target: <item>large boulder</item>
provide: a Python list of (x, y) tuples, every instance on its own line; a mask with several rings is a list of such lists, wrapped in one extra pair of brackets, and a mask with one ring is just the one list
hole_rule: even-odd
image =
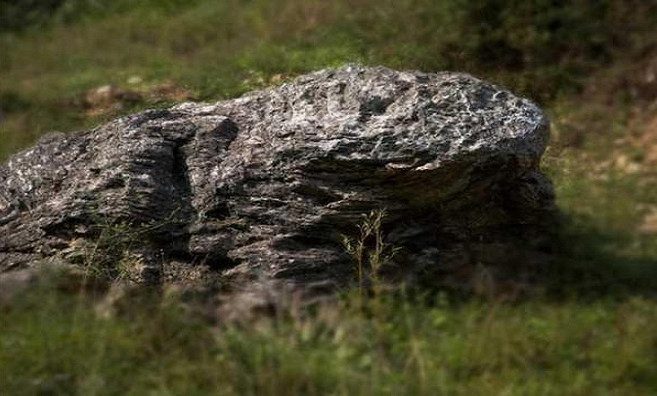
[(341, 242), (341, 235), (353, 235), (364, 214), (379, 209), (386, 209), (382, 230), (386, 244), (399, 248), (389, 276), (413, 277), (430, 284), (466, 277), (480, 267), (501, 274), (534, 272), (545, 236), (545, 221), (554, 207), (550, 183), (538, 169), (548, 139), (549, 125), (544, 113), (532, 102), (466, 74), (401, 72), (379, 67), (350, 66), (305, 75), (283, 85), (214, 104), (185, 103), (165, 110), (151, 110), (124, 117), (86, 132), (45, 136), (37, 145), (12, 157), (0, 170), (0, 272), (55, 260), (74, 260), (82, 245), (94, 247), (85, 259), (102, 261), (95, 251), (105, 246), (120, 261), (131, 255), (140, 265), (139, 278), (152, 282), (180, 278), (232, 280), (233, 284), (246, 285), (270, 281), (291, 288), (348, 284), (354, 278), (353, 261)]

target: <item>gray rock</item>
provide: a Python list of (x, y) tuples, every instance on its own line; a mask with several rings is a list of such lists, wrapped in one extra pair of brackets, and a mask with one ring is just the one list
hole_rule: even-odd
[(352, 235), (365, 213), (385, 207), (387, 214), (383, 227), (386, 244), (401, 248), (386, 276), (411, 278), (434, 285), (472, 271), (478, 265), (490, 266), (500, 273), (529, 270), (545, 236), (545, 221), (553, 209), (552, 187), (538, 167), (548, 139), (549, 123), (536, 104), (466, 74), (401, 72), (379, 67), (349, 66), (305, 75), (283, 85), (214, 104), (185, 103), (165, 110), (152, 110), (121, 118), (83, 133), (47, 136), (32, 148), (13, 156), (0, 170), (0, 271), (26, 267), (36, 260), (73, 255), (81, 241), (97, 248), (112, 226), (129, 224), (131, 232), (119, 226), (120, 255), (133, 257), (149, 270), (144, 277), (153, 282), (172, 277), (170, 268), (203, 268), (238, 285), (261, 284), (297, 286), (320, 291), (346, 284), (353, 279), (353, 264), (340, 241), (340, 234)]

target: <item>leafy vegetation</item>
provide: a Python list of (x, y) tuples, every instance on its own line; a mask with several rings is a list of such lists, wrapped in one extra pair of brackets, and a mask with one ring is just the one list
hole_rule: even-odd
[[(110, 317), (97, 314), (100, 296), (83, 288), (72, 294), (52, 281), (0, 310), (0, 394), (214, 394), (653, 394), (657, 392), (657, 226), (646, 223), (657, 208), (657, 164), (647, 161), (657, 146), (648, 139), (657, 90), (649, 78), (649, 65), (657, 59), (657, 2), (650, 0), (535, 0), (529, 1), (323, 0), (137, 0), (90, 0), (16, 1), (0, 0), (0, 158), (4, 159), (48, 131), (83, 129), (120, 114), (188, 99), (217, 100), (273, 84), (305, 71), (352, 62), (431, 71), (449, 69), (470, 72), (508, 86), (539, 101), (551, 115), (553, 138), (543, 165), (553, 180), (564, 219), (558, 266), (547, 269), (551, 282), (527, 298), (503, 303), (503, 297), (419, 296), (382, 292), (371, 298), (345, 296), (339, 304), (280, 312), (273, 318), (238, 324), (216, 323), (216, 314), (196, 314), (198, 308), (171, 290), (147, 292), (134, 298), (122, 312)], [(133, 239), (119, 224), (101, 231), (98, 246), (89, 246), (82, 261), (101, 278), (121, 270), (122, 246)], [(375, 240), (373, 252), (354, 239), (345, 239), (365, 281), (393, 251), (378, 244), (375, 213), (359, 238)], [(94, 260), (94, 247), (102, 248), (108, 260)]]

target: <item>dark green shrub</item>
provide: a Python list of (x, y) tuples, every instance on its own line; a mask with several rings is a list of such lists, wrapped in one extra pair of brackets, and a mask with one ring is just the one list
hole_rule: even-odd
[(98, 0), (0, 0), (0, 31), (22, 31), (28, 28), (35, 27), (39, 28), (54, 22), (69, 23), (77, 21), (84, 18), (131, 11), (135, 9), (149, 9), (155, 11), (169, 12), (196, 4), (197, 0), (114, 0), (110, 1)]
[(47, 21), (66, 0), (0, 0), (0, 31), (19, 30), (29, 26)]

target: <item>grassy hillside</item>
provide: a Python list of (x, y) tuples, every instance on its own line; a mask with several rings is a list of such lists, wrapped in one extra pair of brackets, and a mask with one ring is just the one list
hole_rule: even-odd
[(347, 295), (340, 304), (313, 312), (286, 311), (275, 318), (241, 326), (216, 326), (193, 312), (199, 309), (174, 293), (141, 296), (140, 303), (110, 317), (97, 314), (96, 297), (85, 292), (62, 291), (54, 281), (17, 303), (0, 307), (0, 394), (203, 394), (550, 394), (657, 394), (657, 42), (657, 0), (490, 0), (484, 1), (374, 0), (187, 0), (84, 0), (22, 1), (0, 0), (0, 160), (29, 145), (49, 130), (70, 131), (86, 128), (118, 115), (186, 100), (218, 100), (282, 81), (302, 72), (354, 62), (406, 69), (466, 71), (504, 85), (541, 103), (552, 119), (552, 142), (542, 165), (553, 179), (564, 220), (559, 265), (548, 270), (550, 281), (524, 299), (510, 301), (503, 295), (465, 297), (444, 294), (423, 300), (402, 295), (381, 296), (360, 307)]

